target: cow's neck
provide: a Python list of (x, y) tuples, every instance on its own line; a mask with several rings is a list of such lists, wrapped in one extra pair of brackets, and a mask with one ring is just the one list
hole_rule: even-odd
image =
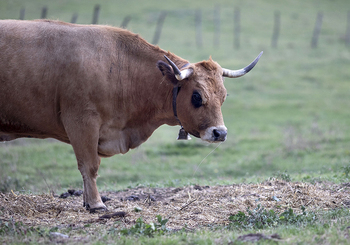
[[(174, 115), (172, 106), (173, 92), (173, 85), (168, 82), (156, 66), (157, 60), (164, 60), (164, 54), (171, 57), (171, 59), (177, 61), (180, 65), (188, 62), (157, 48), (157, 52), (150, 54), (138, 54), (138, 59), (129, 62), (136, 67), (120, 67), (123, 73), (128, 75), (129, 79), (122, 79), (120, 76), (121, 72), (117, 73), (113, 80), (117, 83), (115, 104), (119, 105), (114, 112), (112, 127), (106, 125), (101, 141), (111, 142), (113, 154), (126, 152), (131, 148), (135, 148), (148, 139), (157, 128), (163, 124), (167, 124), (172, 126), (180, 124)], [(101, 152), (101, 155), (110, 155), (108, 151), (106, 153)]]
[[(140, 95), (132, 98), (133, 104), (131, 106), (136, 112), (134, 119), (142, 124), (142, 130), (146, 130), (147, 125), (150, 132), (147, 134), (152, 134), (155, 129), (164, 124), (167, 124), (172, 126), (180, 124), (174, 114), (173, 107), (173, 86), (162, 74), (156, 67), (156, 62), (159, 60), (164, 60), (164, 54), (170, 55), (162, 51), (152, 59), (151, 59), (149, 67), (153, 67), (155, 68), (144, 77), (140, 76), (138, 80), (137, 86), (141, 86), (137, 90), (136, 94)], [(174, 60), (179, 57), (171, 55)], [(132, 106), (134, 105), (139, 105), (136, 107)], [(134, 94), (135, 91), (130, 94)]]

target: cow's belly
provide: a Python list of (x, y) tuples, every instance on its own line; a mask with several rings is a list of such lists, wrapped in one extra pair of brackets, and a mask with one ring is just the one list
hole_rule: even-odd
[(0, 142), (10, 141), (15, 139), (18, 138), (16, 135), (11, 134), (7, 134), (3, 132), (0, 132)]
[(0, 141), (9, 141), (13, 140), (17, 138), (23, 137), (44, 138), (46, 137), (39, 137), (44, 134), (38, 130), (34, 129), (36, 128), (31, 127), (26, 124), (13, 121), (9, 122), (4, 122), (4, 121), (0, 119)]
[(42, 122), (36, 121), (34, 115), (29, 119), (25, 120), (25, 118), (23, 120), (7, 119), (11, 117), (6, 117), (6, 121), (4, 115), (0, 115), (0, 142), (6, 141), (10, 141), (15, 139), (24, 137), (29, 138), (37, 138), (41, 139), (50, 138), (54, 138), (64, 142), (69, 143), (68, 137), (66, 135), (64, 129), (59, 127), (55, 120), (50, 119), (46, 118), (42, 119)]

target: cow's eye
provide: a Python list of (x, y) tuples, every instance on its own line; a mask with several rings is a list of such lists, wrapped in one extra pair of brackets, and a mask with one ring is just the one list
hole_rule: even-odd
[(202, 106), (202, 99), (200, 94), (196, 91), (194, 91), (192, 97), (191, 101), (192, 103), (195, 108), (200, 108), (198, 107)]

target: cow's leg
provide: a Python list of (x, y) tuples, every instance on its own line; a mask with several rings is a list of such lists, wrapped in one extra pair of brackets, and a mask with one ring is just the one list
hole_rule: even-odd
[(83, 199), (84, 205), (88, 210), (93, 211), (100, 209), (106, 209), (106, 206), (104, 205), (98, 192), (96, 182), (98, 170), (100, 163), (101, 159), (97, 154), (96, 147), (93, 152), (89, 152), (86, 150), (80, 148), (84, 147), (81, 145), (75, 146), (72, 144), (75, 152), (78, 164), (78, 168), (81, 173), (83, 179), (84, 187)]
[(73, 147), (76, 157), (78, 165), (78, 168), (81, 173), (83, 179), (84, 185), (84, 191), (83, 196), (84, 206), (92, 212), (99, 209), (107, 209), (102, 201), (100, 196), (98, 192), (96, 183), (97, 175), (101, 159), (98, 155), (98, 137), (99, 139), (98, 131), (99, 127), (96, 125), (90, 124), (82, 124), (75, 126), (71, 125), (65, 129), (69, 138), (70, 142)]
[(89, 210), (93, 212), (94, 211), (100, 209), (106, 209), (106, 207), (103, 203), (98, 192), (96, 183), (97, 173), (98, 167), (100, 163), (100, 159), (98, 159), (97, 164), (97, 168), (94, 167), (96, 166), (90, 167), (86, 167), (86, 165), (84, 161), (78, 160), (78, 168), (82, 174), (84, 185), (83, 201), (84, 203), (83, 205)]

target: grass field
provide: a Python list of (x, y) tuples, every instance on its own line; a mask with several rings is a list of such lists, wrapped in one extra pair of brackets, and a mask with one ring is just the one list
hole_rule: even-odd
[[(247, 65), (263, 49), (264, 55), (252, 72), (242, 78), (225, 80), (228, 96), (222, 108), (228, 132), (228, 140), (218, 146), (204, 143), (197, 139), (186, 142), (175, 141), (179, 127), (161, 126), (146, 143), (124, 155), (119, 155), (103, 160), (99, 171), (98, 186), (100, 191), (117, 191), (138, 186), (153, 187), (177, 187), (195, 185), (228, 185), (240, 183), (259, 183), (271, 178), (281, 178), (285, 180), (309, 183), (332, 183), (340, 186), (350, 182), (350, 47), (345, 46), (345, 36), (347, 25), (347, 12), (350, 8), (348, 2), (338, 0), (286, 1), (280, 2), (264, 0), (252, 1), (171, 1), (78, 1), (8, 1), (0, 0), (0, 19), (18, 18), (21, 7), (25, 7), (25, 19), (39, 19), (42, 6), (48, 6), (48, 18), (70, 21), (73, 13), (78, 13), (78, 23), (91, 24), (93, 7), (97, 2), (101, 4), (99, 23), (119, 26), (125, 16), (130, 15), (131, 19), (127, 29), (139, 34), (147, 40), (152, 41), (158, 17), (162, 10), (169, 11), (164, 24), (159, 46), (193, 62), (208, 59), (210, 55), (224, 67), (234, 69)], [(71, 146), (52, 140), (32, 140), (24, 139), (0, 145), (0, 192), (7, 193), (12, 190), (17, 193), (63, 193), (69, 188), (81, 188), (82, 181)], [(329, 210), (307, 210), (317, 212), (318, 218), (315, 223), (303, 220), (298, 223), (289, 223), (263, 228), (227, 228), (215, 226), (191, 232), (168, 233), (151, 238), (147, 236), (126, 236), (105, 232), (100, 226), (97, 230), (102, 236), (90, 236), (93, 243), (111, 243), (119, 241), (126, 244), (146, 243), (153, 244), (165, 243), (170, 244), (239, 244), (238, 235), (250, 233), (279, 234), (287, 244), (321, 244), (350, 243), (349, 236), (350, 216), (348, 207), (343, 209)], [(7, 243), (26, 241), (48, 242), (50, 237), (44, 227), (38, 227), (43, 235), (36, 231), (26, 235), (14, 234), (14, 229), (6, 229), (0, 211), (0, 241)], [(238, 6), (241, 11), (241, 44), (238, 50), (233, 47), (233, 12)], [(195, 39), (195, 11), (198, 7), (202, 10), (203, 30), (203, 47), (197, 49)], [(277, 49), (270, 48), (273, 26), (273, 15), (276, 10), (281, 12), (281, 29)], [(324, 16), (317, 49), (311, 49), (310, 44), (316, 17), (320, 10)], [(221, 23), (220, 46), (214, 47), (214, 9), (218, 3), (221, 8)], [(59, 228), (60, 232), (70, 234), (67, 228)], [(273, 239), (265, 243), (274, 243)]]

